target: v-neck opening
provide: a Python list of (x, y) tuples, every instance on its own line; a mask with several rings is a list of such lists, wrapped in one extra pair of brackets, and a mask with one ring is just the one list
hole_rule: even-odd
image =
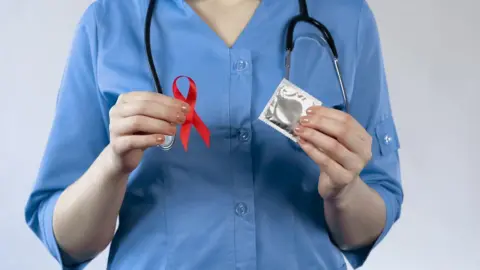
[(187, 13), (194, 17), (202, 26), (202, 27), (207, 29), (208, 35), (213, 36), (216, 42), (220, 42), (224, 49), (228, 49), (229, 50), (234, 49), (239, 46), (249, 33), (249, 30), (254, 27), (259, 18), (258, 18), (263, 10), (265, 4), (265, 0), (261, 0), (257, 7), (255, 9), (252, 15), (245, 26), (235, 40), (232, 45), (233, 46), (228, 46), (227, 42), (223, 39), (207, 21), (189, 4), (185, 0), (184, 7)]

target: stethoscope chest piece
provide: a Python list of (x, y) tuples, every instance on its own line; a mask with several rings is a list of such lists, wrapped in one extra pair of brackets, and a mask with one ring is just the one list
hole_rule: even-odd
[(172, 148), (175, 141), (175, 137), (173, 136), (165, 136), (165, 140), (163, 144), (157, 146), (159, 147), (163, 150), (166, 151), (170, 150)]

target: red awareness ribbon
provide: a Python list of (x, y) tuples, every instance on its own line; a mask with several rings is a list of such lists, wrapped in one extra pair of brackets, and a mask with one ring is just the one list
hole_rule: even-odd
[[(197, 88), (195, 82), (190, 77), (186, 76), (178, 76), (173, 83), (173, 94), (175, 98), (182, 101), (187, 103), (191, 107), (187, 115), (184, 123), (181, 127), (180, 134), (180, 138), (184, 147), (187, 152), (188, 148), (189, 137), (192, 125), (196, 128), (201, 137), (207, 146), (210, 147), (210, 133), (207, 127), (198, 115), (195, 110), (196, 101), (197, 97)], [(189, 88), (187, 98), (185, 98), (179, 90), (177, 86), (177, 81), (181, 78), (187, 78), (189, 81)]]

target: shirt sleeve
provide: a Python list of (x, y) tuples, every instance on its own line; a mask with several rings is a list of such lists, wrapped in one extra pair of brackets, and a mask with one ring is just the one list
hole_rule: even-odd
[(108, 113), (105, 100), (98, 90), (96, 78), (97, 31), (96, 20), (96, 3), (90, 5), (83, 15), (77, 27), (58, 94), (54, 119), (33, 191), (28, 199), (25, 210), (25, 218), (28, 225), (48, 249), (51, 254), (62, 265), (62, 269), (83, 269), (88, 262), (74, 262), (60, 249), (55, 238), (52, 225), (54, 207), (61, 193), (87, 170), (108, 143)]
[(363, 265), (372, 249), (380, 243), (400, 216), (403, 199), (403, 192), (401, 184), (400, 165), (398, 152), (400, 145), (392, 113), (386, 79), (378, 30), (374, 16), (366, 1), (363, 2), (359, 20), (358, 29), (356, 69), (350, 106), (352, 116), (364, 126), (373, 138), (372, 158), (360, 175), (363, 181), (380, 195), (386, 206), (386, 224), (380, 236), (371, 246), (357, 250), (344, 252), (345, 256), (355, 269)]

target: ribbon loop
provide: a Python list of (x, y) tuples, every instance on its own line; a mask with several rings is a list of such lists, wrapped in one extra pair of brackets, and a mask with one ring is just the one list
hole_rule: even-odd
[[(181, 127), (180, 134), (180, 138), (184, 147), (185, 151), (188, 151), (188, 143), (192, 125), (196, 128), (199, 134), (207, 146), (210, 147), (210, 133), (207, 127), (195, 111), (195, 107), (197, 98), (197, 88), (195, 82), (190, 77), (186, 76), (178, 76), (173, 83), (173, 94), (175, 98), (182, 101), (187, 103), (190, 107), (190, 110), (186, 116), (186, 119), (184, 123)], [(185, 98), (180, 91), (177, 86), (177, 81), (181, 78), (187, 78), (189, 82), (189, 87), (187, 97)]]

